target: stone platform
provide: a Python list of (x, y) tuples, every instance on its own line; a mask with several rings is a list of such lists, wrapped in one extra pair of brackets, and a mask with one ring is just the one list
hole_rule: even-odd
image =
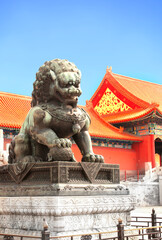
[[(42, 229), (43, 219), (44, 217), (49, 225), (49, 229), (52, 235), (56, 235), (60, 233), (65, 236), (68, 232), (79, 233), (86, 231), (90, 232), (107, 230), (112, 227), (115, 227), (120, 217), (125, 225), (130, 215), (130, 211), (134, 209), (135, 198), (129, 195), (128, 190), (119, 185), (89, 185), (84, 185), (80, 186), (80, 192), (80, 196), (76, 196), (76, 186), (63, 184), (58, 184), (57, 186), (62, 192), (64, 196), (24, 197), (0, 197), (0, 231), (7, 232), (13, 230), (18, 233), (23, 233), (24, 230), (26, 234), (34, 234), (39, 235)], [(103, 189), (102, 195), (97, 193)]]
[(45, 162), (33, 163), (32, 162), (25, 164), (16, 164), (8, 165), (0, 167), (0, 196), (54, 196), (62, 194), (62, 192), (58, 190), (57, 185), (58, 183), (69, 184), (115, 184), (119, 183), (119, 165), (115, 164), (93, 163), (87, 162), (83, 163), (73, 162)]
[(135, 202), (135, 198), (129, 194), (129, 190), (119, 184), (119, 165), (96, 163), (81, 163), (59, 162), (53, 162), (51, 163), (30, 163), (25, 166), (17, 165), (10, 165), (0, 168), (0, 231), (3, 233), (13, 233), (31, 235), (40, 235), (42, 230), (43, 218), (48, 222), (50, 232), (52, 236), (57, 235), (62, 235), (101, 231), (107, 231), (116, 225), (120, 217), (125, 225), (130, 215), (130, 211), (134, 209)]

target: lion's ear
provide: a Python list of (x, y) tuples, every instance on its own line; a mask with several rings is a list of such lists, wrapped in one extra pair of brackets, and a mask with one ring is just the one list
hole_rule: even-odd
[(56, 79), (56, 73), (55, 75), (54, 71), (50, 70), (50, 73), (53, 80), (54, 82)]

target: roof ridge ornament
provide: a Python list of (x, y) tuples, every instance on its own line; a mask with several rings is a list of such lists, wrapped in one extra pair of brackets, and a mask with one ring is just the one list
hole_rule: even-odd
[(110, 72), (111, 74), (112, 70), (112, 66), (108, 67), (110, 66), (107, 66), (106, 72)]
[(93, 108), (93, 104), (91, 100), (86, 100), (86, 107), (90, 109), (91, 108)]
[(124, 129), (124, 127), (120, 126), (119, 131), (121, 133), (123, 133)]
[(159, 107), (161, 105), (159, 103), (155, 102), (151, 102), (151, 105), (154, 107)]

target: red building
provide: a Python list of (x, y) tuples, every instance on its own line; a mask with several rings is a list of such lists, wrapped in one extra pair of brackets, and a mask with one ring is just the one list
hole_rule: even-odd
[[(162, 140), (162, 85), (152, 83), (127, 77), (112, 73), (108, 68), (107, 71), (102, 81), (91, 99), (87, 101), (86, 106), (80, 106), (87, 111), (91, 118), (91, 125), (89, 130), (92, 140), (94, 152), (103, 155), (105, 159), (105, 162), (119, 164), (121, 170), (136, 171), (143, 171), (149, 164), (153, 167), (161, 165), (162, 145), (161, 138)], [(18, 132), (30, 108), (30, 103), (31, 99), (30, 97), (0, 92), (0, 107), (1, 111), (0, 118), (0, 126), (4, 131), (4, 148)], [(81, 155), (77, 147), (74, 143), (72, 147), (77, 160), (81, 160)]]

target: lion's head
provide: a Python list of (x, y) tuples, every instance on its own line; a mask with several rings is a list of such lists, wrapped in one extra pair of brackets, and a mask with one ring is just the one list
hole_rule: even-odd
[(36, 74), (36, 79), (33, 85), (32, 100), (32, 104), (31, 102), (32, 107), (39, 104), (44, 103), (46, 103), (53, 99), (55, 99), (62, 102), (73, 103), (77, 103), (77, 100), (79, 96), (80, 96), (82, 92), (80, 88), (81, 73), (77, 67), (72, 63), (67, 60), (55, 59), (50, 61), (45, 62), (43, 66), (40, 67), (38, 72)]

